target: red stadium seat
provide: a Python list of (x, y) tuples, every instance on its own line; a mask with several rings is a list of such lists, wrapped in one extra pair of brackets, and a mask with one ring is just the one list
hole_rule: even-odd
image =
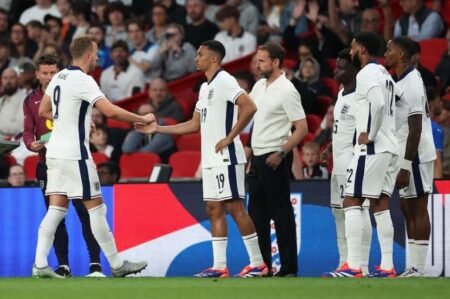
[(102, 163), (107, 162), (109, 161), (109, 157), (104, 154), (99, 152), (92, 152), (92, 157), (94, 161), (97, 166)]
[(161, 159), (157, 154), (153, 153), (133, 153), (131, 154), (123, 154), (120, 159), (121, 177), (125, 179), (134, 178), (145, 178), (149, 176), (155, 164), (161, 163)]
[(14, 156), (10, 155), (8, 155), (4, 157), (5, 160), (9, 166), (16, 165), (17, 163), (16, 158), (15, 160)]
[(171, 155), (169, 159), (169, 164), (173, 169), (172, 173), (172, 177), (194, 177), (197, 169), (200, 163), (201, 157), (201, 153), (198, 151), (183, 151), (179, 152), (176, 152)]
[(116, 128), (127, 129), (131, 129), (132, 127), (130, 123), (126, 122), (119, 121), (111, 118), (108, 118), (106, 122), (107, 127), (110, 128)]
[(176, 140), (176, 144), (178, 149), (178, 151), (200, 151), (201, 149), (201, 138), (200, 133), (196, 133), (194, 134), (190, 134), (181, 136)]
[(420, 62), (422, 65), (431, 71), (434, 71), (441, 58), (443, 53), (448, 50), (448, 44), (446, 38), (434, 38), (420, 41), (419, 43), (421, 47)]
[(329, 58), (331, 59), (327, 59), (327, 62), (331, 69), (332, 71), (333, 69), (333, 72), (336, 67), (336, 65), (337, 59)]
[(326, 114), (329, 107), (331, 106), (332, 102), (332, 98), (327, 96), (318, 96), (317, 99), (317, 109), (320, 117), (324, 117)]
[(35, 180), (36, 178), (36, 169), (39, 158), (37, 155), (32, 155), (34, 156), (28, 156), (24, 161), (24, 170), (25, 176), (27, 180)]
[(308, 131), (311, 133), (315, 134), (315, 133), (320, 126), (322, 120), (319, 116), (311, 114), (307, 114), (309, 115), (306, 115), (306, 119), (308, 126)]
[(326, 86), (329, 90), (332, 96), (336, 96), (338, 93), (339, 89), (339, 85), (334, 79), (330, 78), (320, 78), (320, 79)]
[(307, 133), (305, 137), (303, 139), (299, 144), (298, 146), (299, 150), (300, 152), (301, 150), (301, 149), (305, 143), (314, 141), (315, 137), (315, 134), (313, 133)]

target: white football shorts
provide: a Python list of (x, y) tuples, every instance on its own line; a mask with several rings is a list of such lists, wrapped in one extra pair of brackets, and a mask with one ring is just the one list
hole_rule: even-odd
[(401, 198), (416, 198), (422, 195), (432, 193), (433, 189), (434, 162), (434, 161), (422, 163), (412, 163), (412, 170), (410, 174), (409, 186), (405, 188), (399, 190)]
[(46, 162), (48, 168), (47, 173), (48, 180), (47, 184), (46, 195), (50, 195), (54, 194), (65, 195), (70, 199), (82, 199), (86, 200), (101, 197), (101, 190), (98, 176), (96, 166), (93, 160), (67, 160), (48, 158), (47, 157)]
[[(330, 206), (333, 208), (343, 208), (343, 203), (345, 192), (345, 187), (347, 179), (347, 175), (337, 175), (333, 173), (332, 174), (330, 184)], [(364, 207), (368, 207), (371, 205), (370, 204), (369, 200), (365, 200), (362, 206)]]
[(232, 165), (209, 168), (202, 168), (202, 177), (203, 195), (204, 201), (221, 201), (240, 198), (244, 199), (245, 195), (245, 164), (240, 164), (236, 165)]

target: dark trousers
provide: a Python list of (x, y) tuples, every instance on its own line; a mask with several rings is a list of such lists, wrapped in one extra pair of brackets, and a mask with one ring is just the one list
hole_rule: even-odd
[(281, 266), (280, 271), (286, 273), (298, 273), (296, 236), (296, 230), (294, 214), (290, 199), (290, 170), (292, 163), (292, 153), (288, 154), (275, 171), (266, 165), (266, 159), (271, 153), (260, 156), (256, 156), (252, 157), (250, 174), (248, 175), (249, 193), (249, 203), (248, 208), (249, 214), (253, 221), (258, 235), (260, 249), (265, 263), (271, 268), (272, 262), (271, 238), (270, 233), (270, 219), (274, 221), (277, 239), (280, 255)]
[[(74, 206), (81, 223), (83, 236), (85, 240), (89, 254), (91, 263), (100, 263), (100, 248), (96, 240), (91, 231), (89, 214), (81, 199), (72, 199), (72, 205)], [(68, 236), (64, 218), (60, 223), (55, 233), (54, 243), (53, 244), (59, 265), (69, 265), (68, 258)], [(49, 205), (49, 200), (48, 196), (45, 196), (45, 192), (47, 185), (47, 167), (45, 163), (39, 162), (36, 171), (36, 176), (39, 182), (45, 201), (46, 208), (48, 209)]]

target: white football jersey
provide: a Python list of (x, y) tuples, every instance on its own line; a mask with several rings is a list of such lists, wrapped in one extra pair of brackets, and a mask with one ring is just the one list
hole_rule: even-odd
[[(383, 66), (372, 61), (359, 71), (356, 78), (356, 86), (355, 101), (357, 108), (355, 115), (357, 134), (358, 137), (361, 132), (368, 132), (370, 137), (371, 128), (374, 124), (374, 118), (379, 117), (381, 125), (375, 139), (371, 144), (365, 145), (355, 145), (355, 152), (361, 154), (366, 154), (370, 155), (378, 153), (387, 152), (398, 155), (398, 146), (395, 134), (395, 101), (396, 97), (400, 97), (401, 93), (391, 76)], [(383, 95), (383, 99), (373, 99), (383, 101), (384, 107), (381, 115), (373, 115), (373, 110), (368, 95), (371, 89), (379, 86)]]
[(233, 142), (220, 153), (215, 153), (215, 147), (218, 142), (227, 136), (237, 121), (238, 111), (235, 101), (244, 91), (238, 84), (237, 80), (224, 70), (219, 70), (213, 77), (210, 82), (203, 83), (199, 92), (199, 99), (196, 105), (195, 111), (200, 113), (201, 127), (201, 152), (202, 168), (207, 168), (246, 163), (244, 149), (241, 141), (239, 135), (235, 138)]
[(351, 90), (344, 94), (343, 89), (339, 92), (334, 109), (334, 123), (332, 139), (333, 165), (333, 174), (338, 175), (347, 175), (347, 170), (353, 157), (353, 149), (356, 136), (355, 113), (356, 108), (355, 103), (355, 90)]
[(56, 74), (50, 82), (45, 92), (51, 98), (53, 118), (53, 130), (48, 144), (46, 145), (47, 149), (46, 157), (59, 159), (76, 160), (91, 159), (91, 154), (89, 148), (89, 139), (92, 107), (96, 101), (104, 97), (97, 84), (93, 78), (85, 73), (79, 67), (71, 66)]
[(415, 114), (419, 114), (422, 115), (422, 130), (418, 150), (418, 154), (419, 162), (422, 163), (432, 161), (436, 159), (436, 155), (431, 125), (431, 120), (429, 116), (427, 99), (424, 84), (420, 74), (417, 70), (411, 67), (403, 76), (398, 79), (397, 84), (403, 91), (403, 97), (396, 102), (396, 128), (399, 145), (399, 155), (402, 159), (405, 154), (407, 138), (409, 133), (408, 117)]

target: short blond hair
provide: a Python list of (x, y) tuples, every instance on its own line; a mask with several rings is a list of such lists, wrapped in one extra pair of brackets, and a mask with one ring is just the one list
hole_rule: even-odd
[(307, 142), (303, 145), (302, 149), (302, 153), (305, 150), (310, 150), (315, 152), (319, 152), (320, 150), (320, 145), (318, 143), (314, 142)]
[(72, 42), (70, 46), (70, 52), (72, 56), (73, 59), (77, 59), (82, 57), (86, 52), (94, 50), (93, 49), (93, 43), (94, 41), (92, 37), (88, 35), (81, 35), (83, 36), (76, 37)]

